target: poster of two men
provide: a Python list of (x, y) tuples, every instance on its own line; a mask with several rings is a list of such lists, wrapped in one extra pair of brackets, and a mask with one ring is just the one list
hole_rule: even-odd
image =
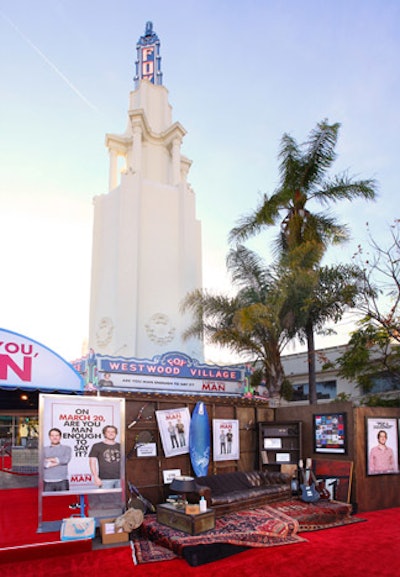
[(39, 482), (44, 494), (68, 492), (78, 494), (96, 493), (110, 491), (121, 491), (122, 481), (125, 477), (124, 462), (124, 436), (125, 408), (124, 399), (110, 398), (94, 398), (65, 395), (50, 395), (42, 394), (40, 400), (39, 419), (40, 423), (39, 450), (40, 465), (39, 470)]

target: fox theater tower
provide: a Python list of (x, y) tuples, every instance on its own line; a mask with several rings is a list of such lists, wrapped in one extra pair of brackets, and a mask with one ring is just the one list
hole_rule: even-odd
[(172, 110), (168, 100), (168, 92), (162, 83), (160, 44), (151, 22), (147, 22), (145, 33), (138, 41), (134, 92), (130, 93), (127, 127), (123, 134), (106, 134), (106, 143), (109, 153), (109, 193), (94, 197), (94, 216), (89, 338), (89, 346), (99, 354), (141, 358), (149, 358), (170, 351), (179, 351), (199, 360), (203, 358), (202, 343), (194, 340), (182, 341), (182, 333), (190, 321), (179, 310), (181, 301), (188, 292), (201, 287), (201, 226), (195, 215), (195, 194), (186, 179), (192, 162), (181, 153), (182, 142), (186, 133), (180, 122), (172, 122)]

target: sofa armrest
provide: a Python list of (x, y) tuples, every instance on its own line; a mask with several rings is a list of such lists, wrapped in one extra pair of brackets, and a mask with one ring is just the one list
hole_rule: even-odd
[(211, 488), (207, 486), (203, 485), (198, 485), (197, 492), (200, 497), (204, 496), (205, 499), (207, 503), (207, 507), (209, 508), (211, 506), (212, 494)]

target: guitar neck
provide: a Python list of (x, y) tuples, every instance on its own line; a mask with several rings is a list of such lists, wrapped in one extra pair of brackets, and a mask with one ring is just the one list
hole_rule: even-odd
[(301, 458), (299, 461), (298, 467), (301, 477), (301, 481), (304, 486), (307, 485), (306, 473), (304, 467), (303, 461)]
[(302, 479), (303, 483), (305, 486), (309, 486), (312, 480), (312, 482), (316, 483), (315, 477), (312, 468), (312, 460), (308, 458), (306, 460), (306, 465), (304, 468), (303, 459), (301, 459), (300, 458), (298, 467), (301, 474)]

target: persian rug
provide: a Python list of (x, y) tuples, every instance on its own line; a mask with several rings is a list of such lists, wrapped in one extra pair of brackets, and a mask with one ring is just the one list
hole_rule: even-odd
[(132, 550), (132, 558), (135, 565), (151, 562), (155, 562), (166, 561), (177, 558), (177, 555), (167, 548), (159, 545), (143, 537), (136, 537), (130, 542)]
[[(236, 546), (224, 543), (219, 543), (212, 545), (201, 545), (190, 547), (185, 547), (183, 551), (183, 557), (190, 565), (195, 566), (225, 558), (246, 550), (250, 549), (250, 547), (240, 546)], [(131, 543), (133, 565), (137, 565), (152, 562), (158, 562), (167, 561), (179, 558), (179, 556), (169, 549), (153, 542), (144, 537), (136, 537)], [(282, 545), (286, 543), (269, 544), (268, 547), (275, 545)], [(288, 545), (293, 541), (291, 539)]]
[[(299, 528), (298, 522), (281, 511), (277, 511), (266, 506), (261, 508), (228, 514), (216, 520), (215, 528), (198, 535), (194, 536), (158, 523), (155, 515), (146, 516), (142, 525), (142, 534), (144, 538), (136, 538), (133, 543), (133, 550), (134, 562), (141, 563), (145, 562), (154, 554), (153, 560), (165, 560), (161, 557), (166, 553), (160, 547), (167, 549), (175, 555), (190, 561), (185, 554), (190, 550), (192, 558), (194, 552), (201, 550), (207, 558), (207, 552), (215, 548), (216, 544), (223, 544), (229, 554), (241, 551), (248, 547), (269, 547), (302, 542), (306, 540), (296, 534)], [(235, 546), (228, 549), (228, 545)]]
[(297, 521), (299, 525), (299, 532), (307, 532), (347, 525), (364, 521), (364, 519), (353, 517), (351, 515), (352, 508), (350, 504), (336, 501), (322, 500), (315, 503), (306, 503), (297, 498), (289, 501), (271, 503), (270, 507), (289, 516)]

